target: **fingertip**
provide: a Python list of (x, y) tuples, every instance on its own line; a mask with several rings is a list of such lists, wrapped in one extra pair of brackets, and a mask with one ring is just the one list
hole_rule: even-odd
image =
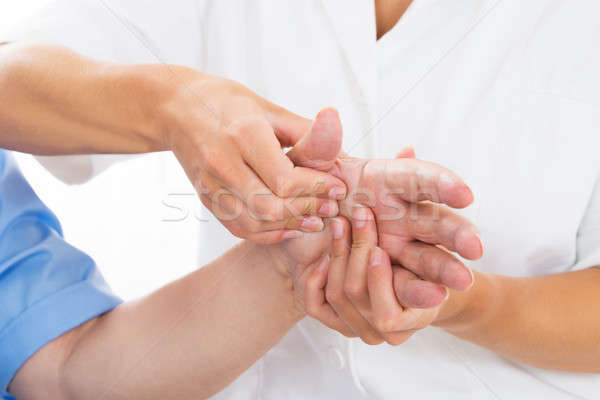
[(403, 299), (400, 300), (406, 307), (424, 309), (433, 308), (442, 304), (448, 296), (448, 292), (446, 287), (426, 281), (416, 279), (407, 281), (405, 287)]
[(454, 208), (464, 208), (473, 203), (474, 199), (473, 191), (458, 177), (452, 174), (444, 172), (439, 176), (439, 191), (442, 202)]
[(329, 190), (328, 195), (329, 199), (338, 201), (346, 199), (347, 191), (345, 184), (344, 186), (335, 186)]
[(441, 283), (451, 289), (459, 291), (466, 291), (473, 285), (473, 276), (470, 269), (458, 261), (454, 260), (446, 263), (441, 271), (440, 276)]
[(324, 200), (317, 211), (318, 215), (322, 217), (334, 217), (338, 215), (339, 213), (339, 207), (337, 201), (329, 200)]
[(303, 217), (302, 222), (300, 227), (302, 231), (309, 232), (319, 232), (323, 230), (324, 226), (323, 220), (319, 217), (315, 216), (307, 216)]
[(469, 260), (476, 260), (480, 259), (483, 255), (483, 244), (481, 238), (478, 233), (474, 232), (470, 229), (462, 229), (457, 232), (454, 239), (455, 243), (454, 244), (457, 252), (463, 257)]
[(416, 156), (414, 148), (411, 146), (407, 146), (398, 152), (395, 158), (415, 158)]

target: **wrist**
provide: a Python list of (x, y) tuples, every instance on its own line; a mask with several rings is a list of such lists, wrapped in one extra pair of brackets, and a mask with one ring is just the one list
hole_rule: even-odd
[(305, 316), (304, 310), (298, 305), (294, 290), (293, 279), (291, 271), (289, 267), (289, 259), (279, 245), (265, 245), (254, 243), (246, 240), (242, 245), (247, 249), (249, 258), (254, 265), (260, 265), (261, 271), (258, 275), (270, 277), (270, 281), (273, 289), (277, 291), (278, 295), (285, 310), (285, 315), (296, 323)]
[(500, 281), (497, 276), (474, 271), (474, 283), (472, 287), (465, 292), (451, 291), (449, 297), (441, 307), (439, 315), (433, 325), (443, 328), (452, 333), (458, 333), (470, 331), (478, 329), (485, 325), (488, 321), (493, 320), (501, 302), (501, 290)]

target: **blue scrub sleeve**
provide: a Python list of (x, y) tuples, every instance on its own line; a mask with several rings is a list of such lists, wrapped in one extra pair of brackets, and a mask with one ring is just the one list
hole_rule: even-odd
[(112, 293), (92, 259), (87, 255), (65, 242), (59, 222), (53, 213), (41, 202), (20, 172), (12, 156), (4, 150), (0, 150), (0, 391), (5, 399), (13, 399), (5, 390), (16, 372), (28, 358), (47, 343), (87, 321), (116, 307), (122, 301)]

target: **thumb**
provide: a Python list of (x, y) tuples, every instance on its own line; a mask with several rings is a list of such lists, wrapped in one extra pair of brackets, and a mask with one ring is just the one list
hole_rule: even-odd
[(284, 108), (271, 104), (268, 107), (267, 117), (273, 129), (276, 136), (282, 147), (292, 147), (308, 132), (311, 126), (312, 122), (311, 120), (300, 116)]
[(327, 172), (333, 167), (338, 156), (340, 154), (342, 141), (342, 127), (338, 112), (332, 108), (325, 108), (319, 112), (310, 129), (287, 154), (295, 165), (305, 167), (311, 168)]

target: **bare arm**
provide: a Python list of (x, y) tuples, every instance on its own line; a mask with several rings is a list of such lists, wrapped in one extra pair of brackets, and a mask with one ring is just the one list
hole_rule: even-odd
[[(136, 153), (171, 150), (180, 162), (203, 202), (234, 235), (263, 243), (274, 243), (296, 235), (297, 231), (314, 232), (324, 228), (321, 218), (338, 215), (337, 199), (345, 195), (346, 188), (343, 182), (329, 174), (307, 168), (296, 168), (282, 150), (282, 146), (291, 146), (307, 132), (310, 122), (262, 98), (238, 83), (181, 66), (161, 64), (133, 65), (112, 63), (86, 58), (59, 45), (11, 43), (0, 46), (0, 147), (36, 154)], [(231, 209), (243, 211), (234, 222), (229, 216)], [(224, 192), (233, 195), (229, 204), (222, 204)]]
[(12, 43), (0, 46), (0, 147), (37, 154), (135, 153), (166, 150), (163, 135), (160, 130), (158, 111), (147, 99), (152, 98), (157, 105), (161, 100), (160, 77), (156, 76), (153, 87), (150, 80), (143, 76), (141, 69), (137, 80), (132, 68), (85, 58), (59, 46)]
[(579, 372), (600, 373), (600, 268), (592, 268), (585, 270), (543, 277), (517, 278), (476, 273), (475, 284), (471, 290), (463, 293), (453, 292), (448, 301), (442, 308), (437, 324), (456, 336), (480, 345), (520, 362), (542, 368)]
[(249, 367), (284, 335), (303, 315), (295, 303), (291, 281), (280, 269), (274, 267), (265, 248), (245, 242), (209, 265), (175, 282), (140, 300), (125, 304), (83, 325), (53, 341), (35, 354), (18, 372), (9, 389), (19, 399), (27, 400), (44, 399), (158, 399), (205, 398), (219, 391)]

